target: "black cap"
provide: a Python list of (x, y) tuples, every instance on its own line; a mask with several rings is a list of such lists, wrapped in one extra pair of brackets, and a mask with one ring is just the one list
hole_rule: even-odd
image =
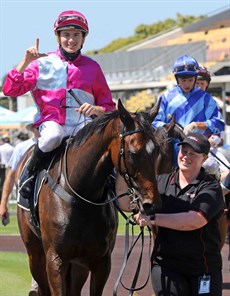
[(182, 142), (178, 143), (178, 147), (180, 145), (187, 144), (191, 146), (197, 153), (203, 153), (207, 155), (209, 154), (210, 148), (210, 144), (207, 138), (203, 135), (199, 133), (189, 133)]

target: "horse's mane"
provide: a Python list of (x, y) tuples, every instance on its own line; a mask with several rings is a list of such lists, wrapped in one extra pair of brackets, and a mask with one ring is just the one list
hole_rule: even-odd
[(107, 125), (111, 120), (119, 117), (119, 113), (118, 110), (114, 110), (105, 113), (102, 115), (96, 118), (92, 121), (90, 122), (86, 125), (80, 130), (78, 132), (74, 138), (74, 143), (72, 144), (77, 147), (83, 143), (94, 134), (98, 134), (102, 133)]
[[(101, 134), (104, 132), (105, 128), (111, 120), (120, 118), (119, 117), (119, 112), (118, 110), (114, 110), (105, 113), (102, 115), (96, 118), (85, 126), (80, 130), (79, 131), (74, 138), (74, 142), (73, 143), (74, 147), (78, 147), (82, 144), (94, 134)], [(131, 113), (129, 114), (133, 117), (134, 121), (138, 122), (139, 127), (144, 131), (145, 135), (152, 139), (153, 140), (155, 144), (159, 144), (160, 146), (160, 143), (156, 143), (158, 139), (154, 136), (153, 129), (150, 123), (150, 116), (148, 113), (142, 112), (134, 112), (136, 113)], [(116, 120), (112, 123), (115, 125)]]
[(172, 143), (174, 139), (177, 139), (181, 141), (185, 138), (185, 135), (182, 128), (176, 123), (170, 131), (168, 131), (167, 126), (167, 124), (161, 127), (156, 128), (154, 132), (155, 136), (156, 140), (157, 138), (157, 143), (160, 143), (160, 153), (165, 154), (169, 153), (168, 152), (168, 148), (170, 143)]

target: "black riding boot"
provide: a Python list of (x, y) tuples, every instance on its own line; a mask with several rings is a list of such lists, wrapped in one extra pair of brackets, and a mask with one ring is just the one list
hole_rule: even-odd
[(36, 145), (34, 149), (33, 153), (28, 165), (22, 175), (20, 185), (19, 192), (24, 198), (28, 199), (32, 196), (34, 189), (35, 182), (37, 170), (38, 169), (41, 162), (44, 158), (46, 154), (47, 153), (42, 152), (38, 147), (38, 145)]

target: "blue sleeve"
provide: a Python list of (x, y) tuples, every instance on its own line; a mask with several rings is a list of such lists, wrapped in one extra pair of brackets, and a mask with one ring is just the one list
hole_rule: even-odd
[(207, 119), (206, 121), (206, 125), (207, 127), (206, 132), (208, 132), (212, 134), (217, 134), (221, 132), (222, 131), (224, 131), (225, 127), (224, 119), (223, 118), (216, 102), (210, 94), (206, 93), (204, 101), (205, 103), (205, 115)]

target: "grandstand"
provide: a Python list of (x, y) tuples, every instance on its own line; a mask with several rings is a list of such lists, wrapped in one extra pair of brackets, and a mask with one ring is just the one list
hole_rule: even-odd
[(131, 112), (141, 111), (145, 111), (149, 109), (151, 109), (152, 106), (155, 102), (157, 98), (157, 94), (152, 91), (151, 89), (146, 89), (148, 90), (143, 90), (139, 92), (138, 91), (135, 95), (131, 95), (129, 99), (125, 101), (125, 107)]
[(200, 63), (205, 65), (210, 68), (212, 75), (212, 66), (219, 62), (230, 60), (230, 32), (229, 9), (204, 18), (196, 23), (183, 28), (174, 28), (145, 41), (124, 50), (111, 53), (92, 55), (93, 59), (97, 60), (101, 66), (105, 74), (107, 80), (112, 90), (115, 85), (133, 84), (142, 82), (161, 81), (173, 79), (170, 75), (172, 70), (172, 64), (178, 56), (185, 54), (194, 56)]
[[(216, 97), (218, 102), (221, 102), (223, 97), (230, 104), (230, 17), (229, 5), (228, 7), (207, 16), (195, 23), (183, 28), (172, 28), (172, 29), (129, 47), (119, 51), (111, 53), (93, 55), (92, 58), (99, 62), (102, 68), (111, 90), (115, 99), (120, 97), (129, 111), (144, 110), (149, 109), (154, 104), (156, 99), (163, 90), (175, 84), (174, 76), (172, 73), (172, 67), (175, 60), (180, 56), (186, 54), (193, 56), (201, 64), (206, 66), (211, 71), (212, 79), (209, 90)], [(222, 104), (223, 111), (226, 122), (230, 125), (230, 115), (229, 108)], [(230, 144), (230, 133), (228, 141)]]
[[(98, 61), (104, 72), (109, 85), (113, 93), (114, 98), (122, 98), (130, 110), (137, 109), (142, 110), (149, 107), (151, 99), (153, 105), (157, 93), (170, 86), (175, 82), (172, 72), (172, 67), (175, 60), (180, 56), (186, 54), (190, 55), (197, 59), (199, 63), (209, 68), (212, 76), (212, 81), (210, 85), (210, 89), (214, 89), (216, 96), (222, 97), (225, 92), (228, 97), (230, 93), (230, 68), (229, 64), (230, 58), (230, 28), (229, 7), (221, 11), (205, 17), (199, 21), (193, 24), (183, 28), (174, 28), (165, 32), (155, 36), (128, 48), (111, 53), (93, 55), (92, 58)], [(155, 94), (150, 98), (146, 93), (147, 88)], [(215, 77), (217, 75), (222, 77)]]

